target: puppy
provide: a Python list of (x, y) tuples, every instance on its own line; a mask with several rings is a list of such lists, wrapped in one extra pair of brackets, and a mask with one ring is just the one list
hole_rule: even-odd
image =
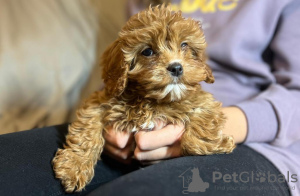
[(53, 164), (56, 177), (60, 179), (67, 192), (80, 191), (90, 182), (94, 175), (94, 167), (102, 152), (105, 143), (103, 135), (107, 127), (113, 127), (116, 131), (123, 130), (129, 132), (138, 131), (142, 129), (153, 129), (155, 120), (160, 120), (167, 124), (184, 124), (185, 128), (181, 141), (181, 155), (208, 155), (218, 153), (231, 153), (235, 146), (232, 137), (223, 135), (221, 131), (226, 120), (221, 110), (221, 103), (214, 100), (212, 95), (201, 90), (200, 80), (209, 83), (215, 82), (211, 70), (205, 62), (205, 53), (206, 43), (200, 23), (191, 19), (182, 18), (181, 12), (172, 12), (170, 7), (163, 6), (152, 7), (131, 17), (119, 34), (118, 38), (103, 54), (101, 64), (103, 68), (102, 76), (106, 85), (104, 91), (95, 92), (83, 105), (77, 112), (77, 120), (70, 125), (64, 149), (58, 149)]

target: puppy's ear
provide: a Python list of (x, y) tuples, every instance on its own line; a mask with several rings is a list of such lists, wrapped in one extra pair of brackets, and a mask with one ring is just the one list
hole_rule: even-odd
[(207, 56), (205, 52), (202, 51), (198, 53), (198, 54), (200, 58), (200, 62), (201, 60), (202, 65), (204, 65), (205, 75), (205, 79), (203, 80), (207, 83), (214, 83), (215, 80), (213, 75), (212, 72), (211, 68), (209, 66), (206, 62), (207, 62)]
[[(201, 60), (202, 65), (204, 65), (205, 75), (205, 79), (203, 80), (207, 83), (213, 83), (215, 82), (215, 78), (212, 74), (212, 72), (210, 68), (207, 64), (206, 61), (207, 63), (207, 56), (204, 49), (206, 48), (206, 44), (204, 44), (201, 49), (200, 51), (199, 49), (198, 55), (200, 58), (200, 62)], [(202, 38), (204, 39), (203, 35)]]
[(127, 77), (129, 66), (126, 62), (125, 64), (125, 58), (123, 52), (121, 48), (121, 44), (117, 39), (115, 42), (106, 49), (102, 56), (101, 62), (102, 70), (103, 68), (102, 75), (103, 80), (104, 78), (105, 87), (105, 91), (108, 96), (120, 96), (123, 92), (124, 91), (127, 84)]
[(214, 83), (215, 80), (213, 75), (212, 72), (211, 68), (206, 64), (205, 65), (206, 79), (204, 81), (207, 83)]

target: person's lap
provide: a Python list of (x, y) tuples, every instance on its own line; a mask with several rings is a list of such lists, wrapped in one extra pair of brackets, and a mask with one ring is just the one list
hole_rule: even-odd
[[(67, 125), (61, 125), (57, 126), (49, 127), (4, 135), (0, 135), (0, 186), (0, 195), (51, 195), (63, 195), (65, 194), (59, 180), (55, 179), (51, 163), (57, 149), (57, 148), (61, 148), (64, 141), (64, 137), (67, 132)], [(129, 171), (121, 165), (115, 162), (108, 164), (100, 160), (95, 169), (96, 176), (95, 177), (83, 193), (87, 193), (89, 192), (101, 184), (112, 180)]]
[[(281, 174), (271, 163), (258, 153), (243, 145), (239, 145), (232, 154), (204, 156), (183, 157), (165, 161), (154, 165), (139, 169), (137, 164), (127, 166), (116, 162), (106, 157), (99, 161), (95, 169), (95, 176), (92, 181), (80, 195), (84, 195), (90, 193), (90, 195), (142, 195), (181, 195), (186, 193), (193, 194), (201, 193), (203, 195), (224, 195), (228, 194), (233, 195), (256, 195), (260, 194), (271, 195), (282, 195), (289, 194), (288, 188), (286, 183), (272, 182), (268, 182), (268, 176), (257, 176), (257, 174), (267, 175), (267, 173), (278, 175)], [(52, 170), (51, 161), (57, 149), (62, 147), (67, 129), (67, 125), (60, 125), (51, 127), (4, 135), (0, 135), (0, 189), (1, 195), (64, 195), (63, 189), (59, 181), (55, 178)], [(235, 177), (231, 174), (238, 175)]]
[(140, 195), (146, 196), (159, 195), (181, 195), (186, 194), (217, 195), (269, 195), (276, 196), (289, 195), (288, 187), (286, 182), (274, 182), (274, 176), (268, 177), (268, 173), (278, 176), (280, 173), (273, 165), (261, 155), (244, 145), (239, 145), (232, 154), (204, 156), (194, 156), (177, 158), (156, 164), (141, 170), (135, 171), (114, 180), (101, 186), (90, 194), (89, 196), (99, 195), (103, 196), (108, 195), (121, 195), (125, 196)]

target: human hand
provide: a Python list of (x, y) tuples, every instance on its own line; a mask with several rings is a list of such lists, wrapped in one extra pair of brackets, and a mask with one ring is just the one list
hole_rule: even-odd
[(104, 132), (105, 144), (104, 149), (104, 153), (122, 163), (127, 164), (131, 163), (133, 154), (134, 144), (134, 140), (133, 133), (122, 132), (116, 131), (111, 127), (109, 127), (107, 132)]
[(184, 124), (174, 125), (171, 124), (167, 125), (160, 121), (157, 121), (155, 127), (152, 131), (148, 131), (144, 130), (140, 131), (135, 134), (136, 147), (134, 153), (134, 157), (141, 162), (147, 164), (156, 162), (160, 160), (165, 159), (177, 157), (181, 156), (181, 150), (180, 143), (181, 137), (184, 131)]

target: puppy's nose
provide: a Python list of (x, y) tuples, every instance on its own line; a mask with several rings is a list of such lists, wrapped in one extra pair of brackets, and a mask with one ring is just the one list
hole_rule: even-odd
[(171, 72), (171, 75), (178, 77), (182, 75), (183, 73), (183, 68), (181, 64), (179, 63), (173, 63), (169, 65), (167, 69), (167, 70)]

